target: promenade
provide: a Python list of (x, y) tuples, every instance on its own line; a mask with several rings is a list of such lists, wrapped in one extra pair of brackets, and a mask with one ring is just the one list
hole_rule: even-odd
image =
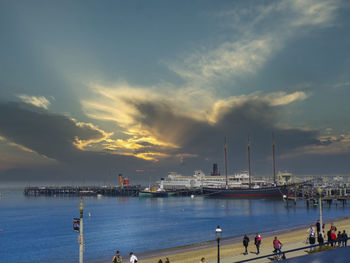
[[(297, 229), (287, 230), (266, 234), (262, 233), (262, 242), (259, 256), (256, 255), (256, 248), (254, 244), (254, 235), (249, 235), (250, 241), (248, 249), (248, 255), (243, 255), (244, 249), (242, 244), (243, 234), (241, 239), (229, 240), (224, 240), (220, 246), (220, 263), (233, 263), (252, 258), (256, 258), (262, 256), (272, 254), (273, 248), (272, 243), (274, 236), (277, 236), (279, 240), (283, 243), (282, 251), (285, 251), (308, 246), (305, 241), (308, 236), (308, 225), (306, 225)], [(177, 250), (161, 251), (161, 253), (154, 252), (152, 256), (150, 257), (139, 255), (140, 262), (145, 263), (156, 263), (160, 259), (162, 259), (164, 263), (167, 256), (171, 263), (198, 263), (202, 257), (205, 257), (207, 263), (217, 263), (217, 249), (216, 242), (212, 242), (206, 247), (200, 247), (186, 248)], [(349, 234), (350, 230), (350, 220), (347, 218), (334, 221), (334, 223), (340, 231), (346, 230)], [(297, 251), (286, 254), (287, 259), (308, 255), (306, 249)], [(251, 262), (256, 263), (271, 262), (270, 258), (265, 258), (251, 261)], [(327, 222), (325, 227), (326, 231), (330, 228), (331, 222)]]
[[(248, 259), (256, 258), (258, 257), (272, 254), (273, 248), (272, 250), (272, 246), (268, 248), (260, 249), (260, 253), (257, 257), (256, 253), (255, 246), (251, 246), (251, 249), (248, 249), (249, 253), (246, 255), (242, 254), (242, 253), (231, 256), (222, 257), (220, 261), (220, 263), (231, 263), (240, 261)], [(293, 243), (287, 244), (283, 246), (283, 251), (290, 250), (306, 246), (305, 243), (301, 242), (297, 242)], [(304, 250), (301, 250), (293, 252), (287, 254), (286, 257), (288, 258), (292, 258), (300, 256), (308, 255), (308, 253)], [(252, 261), (250, 262), (259, 263), (271, 262), (272, 261), (268, 258), (262, 258), (264, 259), (260, 259)], [(211, 260), (207, 260), (207, 263), (217, 263), (217, 259), (213, 259)]]

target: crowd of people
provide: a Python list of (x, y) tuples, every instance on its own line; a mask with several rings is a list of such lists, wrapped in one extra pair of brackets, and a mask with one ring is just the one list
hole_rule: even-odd
[[(340, 247), (343, 246), (347, 246), (347, 241), (348, 237), (347, 233), (344, 229), (343, 232), (339, 231), (337, 233), (337, 228), (332, 222), (330, 228), (327, 232), (326, 232), (328, 245), (333, 247), (336, 246)], [(308, 242), (311, 246), (316, 244), (316, 238), (317, 236), (317, 241), (319, 245), (323, 245), (325, 242), (325, 224), (322, 225), (322, 229), (321, 229), (319, 220), (315, 225), (316, 229), (316, 233), (314, 226), (311, 225), (308, 231), (309, 233)], [(314, 247), (310, 247), (310, 251), (311, 251), (315, 248)]]
[[(316, 240), (319, 246), (326, 244), (333, 247), (342, 247), (347, 246), (348, 235), (345, 230), (337, 232), (337, 228), (332, 222), (330, 228), (326, 233), (325, 224), (321, 225), (318, 220), (315, 225), (310, 225), (308, 232), (308, 237), (306, 243), (310, 244), (310, 252), (314, 250), (316, 246)], [(282, 250), (283, 243), (275, 236), (272, 243), (273, 248), (273, 252), (276, 256), (281, 257), (286, 257)], [(258, 255), (260, 252), (260, 247), (262, 243), (262, 238), (260, 234), (256, 233), (254, 240), (254, 244), (256, 248), (256, 252), (252, 252)], [(245, 234), (243, 238), (243, 244), (244, 250), (243, 255), (248, 255), (248, 248), (250, 241), (249, 237)], [(112, 260), (113, 263), (122, 263), (122, 258), (119, 251), (116, 251), (116, 253)], [(138, 263), (138, 260), (136, 256), (133, 252), (130, 252), (130, 263)], [(199, 263), (206, 263), (206, 258), (202, 257)], [(170, 263), (169, 258), (166, 258), (164, 263)], [(327, 243), (325, 243), (325, 232), (327, 236)], [(158, 263), (163, 263), (163, 259), (159, 259)]]
[[(310, 252), (316, 249), (317, 242), (320, 247), (324, 244), (334, 247), (336, 246), (339, 247), (347, 246), (347, 242), (348, 238), (347, 232), (345, 230), (337, 232), (337, 228), (332, 222), (330, 228), (326, 233), (327, 239), (325, 241), (325, 224), (322, 224), (322, 229), (320, 223), (318, 220), (315, 225), (310, 225), (310, 228), (308, 230), (308, 237), (306, 242), (310, 245)], [(285, 254), (281, 251), (282, 245), (281, 241), (276, 237), (274, 237), (272, 247), (273, 245), (273, 251), (276, 255), (280, 256)], [(254, 240), (254, 243), (256, 247), (256, 255), (260, 254), (260, 248), (262, 240), (260, 235), (257, 233)], [(248, 235), (244, 235), (243, 240), (243, 244), (244, 250), (243, 255), (248, 255), (248, 248), (250, 240)]]

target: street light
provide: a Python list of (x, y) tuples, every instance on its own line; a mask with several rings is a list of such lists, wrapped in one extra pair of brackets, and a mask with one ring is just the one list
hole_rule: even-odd
[(218, 249), (218, 256), (217, 263), (220, 263), (220, 240), (222, 236), (222, 230), (219, 225), (218, 225), (216, 229), (216, 237)]
[(81, 198), (79, 203), (80, 217), (80, 229), (79, 242), (80, 246), (79, 251), (79, 263), (83, 263), (83, 259), (84, 245), (83, 226), (83, 214), (85, 206), (82, 198)]
[(323, 229), (322, 214), (322, 190), (321, 188), (317, 188), (319, 189), (317, 190), (319, 195), (319, 212), (320, 216), (319, 214), (320, 218), (320, 232), (323, 237), (323, 231), (322, 227)]

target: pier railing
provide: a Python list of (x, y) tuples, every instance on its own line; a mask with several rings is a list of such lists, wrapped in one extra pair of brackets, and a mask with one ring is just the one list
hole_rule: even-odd
[[(344, 241), (344, 239), (339, 239), (341, 240), (330, 241), (332, 242), (327, 242), (320, 244), (316, 244), (288, 250), (284, 251), (281, 251), (281, 256), (284, 255), (284, 258), (288, 259), (288, 253), (296, 252), (297, 251), (319, 247), (329, 246), (336, 243)], [(260, 256), (243, 260), (233, 262), (236, 263), (250, 262), (266, 258), (272, 259), (272, 261), (275, 261), (275, 256), (276, 258), (277, 253), (271, 253), (271, 254)], [(335, 249), (340, 247), (336, 245), (335, 245), (335, 246), (331, 248)], [(347, 242), (350, 238), (347, 238), (346, 240)], [(312, 253), (316, 253), (318, 252), (314, 252)]]

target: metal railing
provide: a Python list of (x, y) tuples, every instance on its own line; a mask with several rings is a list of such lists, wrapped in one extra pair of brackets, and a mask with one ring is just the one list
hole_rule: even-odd
[[(337, 244), (338, 242), (343, 243), (341, 242), (345, 240), (343, 239), (339, 239), (341, 240), (336, 240), (320, 244), (316, 244), (293, 249), (288, 250), (284, 251), (281, 252), (280, 255), (284, 255), (285, 258), (287, 258), (286, 254), (289, 253), (301, 250), (319, 247), (322, 247), (328, 245)], [(239, 261), (235, 261), (234, 263), (239, 263), (248, 262), (265, 258), (274, 257), (279, 253), (274, 253), (270, 254), (252, 258)], [(333, 248), (337, 248), (339, 247), (335, 245)], [(347, 238), (346, 240), (347, 242), (350, 238)]]

